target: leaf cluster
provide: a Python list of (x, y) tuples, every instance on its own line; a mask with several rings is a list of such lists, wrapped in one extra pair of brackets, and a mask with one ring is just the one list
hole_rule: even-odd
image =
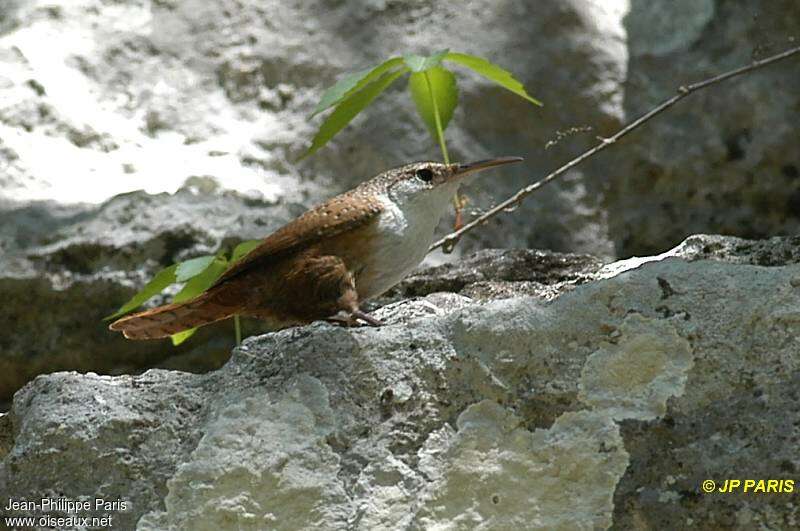
[(303, 157), (311, 155), (326, 144), (356, 116), (397, 79), (407, 74), (409, 92), (419, 114), (429, 131), (442, 148), (443, 155), (447, 158), (443, 134), (452, 117), (458, 102), (458, 92), (455, 74), (444, 66), (445, 62), (465, 67), (536, 105), (542, 104), (529, 95), (522, 84), (509, 72), (485, 59), (467, 54), (441, 50), (429, 56), (410, 54), (391, 58), (376, 66), (344, 77), (324, 93), (312, 116), (332, 108), (333, 112), (324, 120)]

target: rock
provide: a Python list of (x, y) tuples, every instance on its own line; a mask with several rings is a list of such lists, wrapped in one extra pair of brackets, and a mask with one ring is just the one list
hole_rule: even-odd
[[(797, 126), (785, 119), (800, 102), (800, 94), (791, 88), (799, 84), (798, 61), (794, 58), (690, 96), (638, 132), (609, 157), (604, 188), (608, 228), (619, 256), (657, 253), (695, 232), (728, 234), (754, 239), (797, 234), (800, 229), (800, 157)], [(631, 120), (674, 94), (678, 85), (696, 82), (798, 45), (800, 22), (800, 4), (791, 0), (754, 4), (745, 1), (685, 0), (666, 3), (633, 0), (625, 19), (629, 56), (623, 114)]]
[(707, 259), (712, 260), (720, 260), (731, 263), (765, 266), (783, 265), (800, 263), (800, 237), (775, 237), (764, 240), (747, 240), (728, 236), (710, 235), (696, 235), (688, 238), (673, 251), (673, 255), (693, 260)]
[[(146, 529), (295, 528), (417, 528), (681, 528), (689, 525), (791, 527), (794, 516), (789, 494), (701, 493), (700, 482), (734, 477), (788, 478), (797, 470), (798, 421), (800, 269), (791, 239), (756, 242), (702, 236), (691, 239), (668, 256), (592, 271), (591, 259), (580, 260), (585, 275), (595, 275), (553, 299), (527, 296), (476, 301), (457, 294), (433, 294), (377, 309), (387, 327), (346, 329), (322, 323), (249, 338), (222, 369), (201, 375), (155, 369), (138, 376), (108, 377), (70, 372), (40, 376), (16, 394), (13, 407), (0, 426), (10, 440), (0, 468), (0, 496), (35, 499), (55, 492), (69, 499), (120, 499), (129, 502), (126, 512), (111, 512), (117, 527)], [(479, 282), (493, 281), (491, 262), (508, 282), (528, 282), (542, 270), (520, 280), (507, 263), (558, 263), (558, 258), (492, 251), (473, 258), (464, 275)], [(773, 257), (768, 265), (759, 265), (759, 254)], [(450, 286), (470, 284), (450, 277)], [(553, 278), (580, 276), (573, 271)]]
[(597, 258), (587, 255), (564, 254), (545, 251), (522, 249), (486, 249), (465, 257), (459, 261), (423, 269), (410, 275), (388, 293), (385, 298), (391, 300), (425, 295), (443, 291), (464, 294), (477, 299), (494, 299), (527, 294), (549, 298), (564, 291), (570, 287), (593, 279), (604, 263)]

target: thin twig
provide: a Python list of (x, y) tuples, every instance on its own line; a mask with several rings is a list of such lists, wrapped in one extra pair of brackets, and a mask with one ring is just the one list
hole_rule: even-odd
[(479, 225), (484, 223), (501, 212), (517, 205), (527, 196), (565, 173), (572, 168), (618, 141), (622, 137), (628, 134), (690, 94), (696, 91), (787, 58), (800, 52), (800, 46), (763, 59), (755, 61), (750, 64), (693, 84), (680, 86), (676, 94), (626, 126), (610, 137), (601, 139), (600, 143), (562, 166), (542, 179), (523, 188), (507, 199), (474, 220), (436, 242), (430, 247), (429, 252), (441, 246), (445, 252), (450, 252), (462, 235)]

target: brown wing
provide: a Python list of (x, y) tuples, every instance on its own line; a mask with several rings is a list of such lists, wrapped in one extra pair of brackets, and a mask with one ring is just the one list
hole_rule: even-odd
[(313, 208), (265, 238), (263, 242), (235, 264), (218, 279), (215, 285), (222, 283), (254, 267), (268, 263), (269, 261), (301, 247), (364, 225), (377, 217), (383, 209), (382, 203), (376, 199), (374, 193), (364, 193), (358, 189), (335, 197)]

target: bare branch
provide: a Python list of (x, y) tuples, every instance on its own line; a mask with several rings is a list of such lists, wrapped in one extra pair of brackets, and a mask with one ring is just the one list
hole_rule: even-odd
[(429, 252), (443, 246), (443, 252), (449, 253), (463, 235), (477, 226), (485, 223), (490, 219), (500, 213), (516, 206), (526, 197), (538, 189), (559, 177), (572, 168), (618, 141), (618, 140), (669, 108), (690, 94), (696, 91), (788, 58), (800, 52), (800, 46), (763, 59), (755, 61), (750, 64), (693, 84), (680, 86), (676, 94), (627, 125), (609, 138), (600, 138), (601, 142), (559, 168), (542, 179), (523, 188), (479, 217), (470, 222), (436, 242), (430, 247)]

